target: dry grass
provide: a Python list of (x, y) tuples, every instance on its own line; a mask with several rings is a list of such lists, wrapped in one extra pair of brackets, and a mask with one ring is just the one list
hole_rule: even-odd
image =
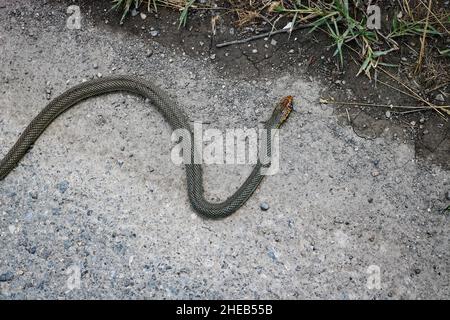
[[(366, 1), (354, 0), (282, 0), (278, 1), (268, 0), (233, 0), (211, 1), (179, 0), (113, 0), (113, 7), (124, 11), (122, 21), (131, 9), (145, 5), (149, 11), (157, 11), (159, 7), (167, 7), (180, 11), (180, 26), (185, 25), (189, 11), (221, 8), (223, 14), (234, 14), (236, 25), (241, 26), (259, 23), (263, 21), (270, 24), (274, 29), (282, 27), (278, 22), (283, 18), (291, 19), (293, 28), (296, 24), (315, 22), (315, 29), (319, 29), (329, 34), (337, 49), (336, 54), (342, 62), (342, 45), (353, 42), (358, 45), (362, 60), (364, 65), (362, 70), (369, 76), (371, 70), (377, 66), (383, 56), (399, 49), (398, 39), (405, 37), (416, 37), (422, 45), (419, 54), (416, 69), (420, 71), (424, 59), (426, 43), (429, 37), (450, 36), (450, 13), (435, 4), (436, 0), (424, 0), (370, 1), (380, 6), (383, 20), (392, 19), (392, 23), (388, 26), (385, 22), (382, 30), (370, 30), (366, 27), (368, 18)], [(388, 18), (384, 8), (393, 3), (396, 7), (396, 15)], [(434, 49), (438, 54), (443, 56), (450, 55), (450, 48), (443, 47)]]

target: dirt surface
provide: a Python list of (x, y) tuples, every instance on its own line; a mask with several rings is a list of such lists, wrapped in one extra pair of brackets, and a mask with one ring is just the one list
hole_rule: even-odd
[[(135, 17), (121, 27), (106, 12), (110, 2), (81, 3), (82, 30), (66, 29), (66, 7), (74, 1), (6, 1), (0, 0), (0, 155), (4, 155), (23, 129), (50, 99), (84, 79), (114, 74), (134, 74), (156, 82), (184, 106), (190, 118), (217, 129), (253, 127), (270, 115), (273, 103), (282, 96), (292, 94), (297, 97), (300, 111), (292, 116), (283, 128), (280, 173), (267, 178), (246, 205), (230, 218), (219, 221), (202, 220), (189, 208), (183, 168), (172, 163), (170, 157), (170, 129), (153, 107), (139, 98), (123, 94), (109, 95), (84, 102), (54, 122), (15, 171), (0, 183), (0, 297), (4, 299), (35, 298), (258, 298), (354, 299), (449, 298), (449, 216), (442, 210), (449, 205), (450, 176), (440, 154), (448, 155), (447, 125), (432, 113), (424, 113), (425, 121), (412, 127), (408, 120), (383, 118), (384, 110), (378, 117), (368, 110), (348, 110), (353, 125), (348, 124), (347, 112), (317, 103), (320, 97), (346, 92), (357, 100), (362, 97), (394, 100), (396, 96), (384, 91), (374, 91), (366, 79), (333, 72), (333, 62), (310, 62), (312, 52), (317, 52), (314, 37), (305, 38), (301, 32), (288, 42), (284, 36), (277, 36), (275, 46), (263, 41), (217, 51), (212, 44), (232, 37), (226, 25), (215, 39), (209, 38), (200, 16), (189, 19), (189, 31), (177, 30), (176, 19), (166, 19), (167, 12), (159, 12), (159, 19)], [(206, 166), (205, 185), (209, 198), (223, 199), (241, 184), (251, 168), (242, 166)], [(433, 138), (418, 140), (410, 133), (420, 124), (433, 127)], [(421, 160), (418, 145), (428, 143)], [(304, 53), (295, 57), (289, 53), (291, 47)], [(324, 48), (322, 60), (327, 61), (331, 53)], [(269, 205), (267, 212), (260, 209), (262, 201)]]

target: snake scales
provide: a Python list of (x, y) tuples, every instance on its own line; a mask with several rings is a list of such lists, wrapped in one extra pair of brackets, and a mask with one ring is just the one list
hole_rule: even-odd
[[(191, 141), (194, 141), (188, 118), (175, 102), (170, 99), (162, 90), (152, 83), (132, 76), (112, 76), (93, 80), (82, 83), (69, 89), (50, 102), (30, 123), (7, 154), (0, 162), (0, 181), (4, 179), (17, 165), (22, 158), (33, 145), (38, 138), (50, 124), (54, 120), (61, 114), (79, 102), (88, 98), (112, 92), (124, 91), (136, 94), (149, 99), (152, 104), (156, 106), (173, 129), (188, 129), (191, 135)], [(235, 193), (221, 203), (211, 203), (205, 199), (204, 194), (202, 175), (202, 168), (200, 164), (195, 164), (193, 160), (195, 152), (193, 144), (191, 150), (191, 162), (185, 164), (187, 182), (188, 196), (193, 209), (204, 216), (210, 218), (222, 218), (230, 215), (243, 205), (255, 190), (264, 176), (259, 172), (264, 165), (259, 160), (248, 177)], [(269, 120), (265, 122), (265, 129), (279, 128), (289, 115), (292, 109), (292, 97), (288, 95), (275, 108), (273, 113)], [(268, 157), (270, 155), (270, 147), (271, 139), (267, 138)], [(268, 136), (271, 130), (267, 130)]]

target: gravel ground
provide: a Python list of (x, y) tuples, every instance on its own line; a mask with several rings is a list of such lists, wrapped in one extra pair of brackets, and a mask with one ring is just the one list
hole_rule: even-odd
[[(15, 171), (0, 183), (0, 299), (80, 298), (121, 299), (190, 298), (399, 299), (450, 298), (449, 216), (441, 212), (449, 204), (450, 174), (442, 168), (415, 160), (413, 145), (393, 138), (389, 130), (372, 141), (357, 136), (350, 127), (341, 125), (330, 107), (316, 103), (323, 92), (319, 84), (286, 73), (245, 81), (231, 81), (211, 66), (211, 61), (181, 55), (166, 46), (121, 32), (113, 32), (83, 15), (81, 31), (66, 28), (66, 6), (61, 3), (0, 0), (0, 156), (4, 155), (23, 129), (51, 98), (85, 79), (115, 74), (135, 74), (158, 83), (183, 105), (192, 120), (207, 122), (204, 127), (217, 129), (253, 127), (270, 115), (273, 103), (283, 95), (294, 94), (301, 110), (292, 116), (283, 128), (280, 173), (267, 178), (246, 205), (230, 218), (218, 221), (203, 220), (190, 209), (186, 192), (184, 169), (172, 163), (170, 157), (170, 129), (153, 107), (138, 97), (120, 94), (99, 97), (82, 103), (54, 122)], [(212, 166), (206, 166), (205, 185), (209, 197), (223, 199), (241, 184), (250, 170), (248, 166)]]

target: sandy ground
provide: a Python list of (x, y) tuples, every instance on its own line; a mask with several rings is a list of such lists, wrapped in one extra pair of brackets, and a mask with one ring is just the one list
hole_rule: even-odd
[[(280, 173), (267, 178), (247, 204), (231, 217), (220, 221), (203, 220), (189, 208), (183, 168), (172, 163), (170, 157), (170, 129), (153, 107), (137, 97), (121, 94), (100, 97), (81, 103), (54, 122), (15, 171), (0, 183), (0, 299), (40, 298), (122, 298), (126, 299), (157, 298), (262, 298), (351, 299), (450, 298), (449, 216), (441, 213), (449, 203), (445, 194), (450, 190), (450, 174), (439, 167), (415, 160), (413, 145), (392, 139), (389, 130), (374, 140), (360, 138), (350, 127), (340, 125), (331, 108), (317, 104), (322, 92), (320, 84), (286, 73), (245, 81), (231, 81), (211, 66), (211, 59), (196, 59), (178, 54), (168, 47), (124, 33), (114, 32), (83, 15), (81, 31), (66, 28), (66, 5), (57, 3), (0, 0), (0, 157), (5, 154), (31, 119), (55, 96), (84, 79), (112, 74), (135, 74), (159, 84), (183, 105), (192, 120), (207, 122), (205, 128), (231, 128), (254, 127), (269, 116), (275, 101), (288, 93), (296, 96), (300, 110), (283, 126)], [(250, 166), (206, 166), (205, 186), (211, 199), (224, 199), (243, 182)], [(271, 207), (266, 212), (260, 209), (262, 201)]]

